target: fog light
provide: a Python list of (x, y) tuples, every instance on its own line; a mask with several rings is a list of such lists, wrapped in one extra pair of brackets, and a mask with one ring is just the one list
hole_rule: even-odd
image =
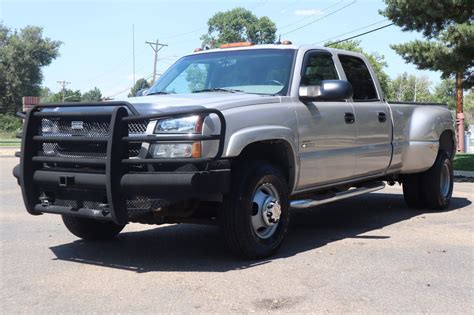
[(152, 157), (155, 158), (188, 158), (193, 156), (193, 143), (180, 143), (178, 144), (154, 144), (151, 149)]

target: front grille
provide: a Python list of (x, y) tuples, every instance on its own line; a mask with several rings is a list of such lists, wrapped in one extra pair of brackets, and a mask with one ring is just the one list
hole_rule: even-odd
[[(170, 205), (170, 202), (162, 199), (154, 199), (143, 196), (136, 196), (126, 200), (126, 205), (129, 219), (132, 220), (139, 218), (149, 213), (154, 210), (159, 210), (166, 206)], [(68, 207), (75, 209), (83, 208), (87, 209), (107, 211), (107, 204), (103, 202), (87, 200), (80, 200), (61, 198), (56, 198), (53, 202), (55, 206), (59, 206)]]
[(45, 136), (74, 136), (97, 137), (108, 137), (109, 124), (110, 124), (108, 120), (84, 120), (65, 118), (51, 118), (47, 119), (43, 118), (40, 129), (38, 134)]
[(82, 208), (98, 210), (105, 210), (100, 206), (103, 205), (101, 202), (95, 201), (80, 200), (62, 199), (57, 199), (54, 201), (54, 205), (75, 208)]
[[(104, 119), (94, 118), (96, 119), (68, 118), (57, 117), (53, 118), (43, 118), (41, 122), (41, 126), (38, 134), (44, 136), (50, 136), (73, 137), (77, 136), (107, 138), (109, 135), (109, 127), (110, 123), (108, 119)], [(64, 143), (42, 143), (42, 149), (38, 153), (39, 156), (74, 158), (91, 158), (106, 159), (106, 153), (107, 147), (106, 143), (76, 143), (72, 144)], [(128, 124), (128, 131), (130, 136), (137, 135), (144, 135), (146, 132), (148, 121), (143, 119), (142, 121), (132, 122)], [(136, 157), (140, 154), (141, 143), (130, 143), (128, 157)]]
[[(38, 134), (45, 136), (74, 136), (97, 137), (108, 137), (110, 121), (108, 120), (102, 120), (96, 119), (92, 120), (88, 119), (52, 118), (43, 118), (40, 129)], [(146, 133), (148, 122), (146, 119), (141, 121), (129, 123), (128, 127), (129, 135), (140, 135)]]
[(147, 120), (143, 120), (141, 121), (140, 121), (129, 123), (128, 128), (129, 134), (132, 135), (136, 135), (145, 134), (148, 125), (148, 121)]

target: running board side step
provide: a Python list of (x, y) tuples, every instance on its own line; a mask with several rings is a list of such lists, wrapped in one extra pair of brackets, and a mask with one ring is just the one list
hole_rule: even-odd
[(341, 192), (329, 195), (317, 196), (320, 198), (310, 199), (306, 199), (294, 200), (290, 202), (290, 208), (297, 209), (301, 209), (313, 207), (324, 204), (348, 198), (363, 194), (372, 192), (383, 189), (385, 186), (385, 182), (372, 182), (360, 187), (353, 188), (346, 191)]

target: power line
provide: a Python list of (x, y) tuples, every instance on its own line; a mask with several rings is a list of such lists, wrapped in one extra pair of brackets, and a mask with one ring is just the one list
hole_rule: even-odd
[[(112, 98), (120, 94), (128, 91), (132, 89), (132, 88), (129, 87), (125, 89), (117, 92), (107, 97), (108, 98)], [(150, 79), (153, 75), (153, 74), (150, 75), (144, 78), (146, 80)]]
[(157, 38), (156, 42), (152, 42), (146, 41), (145, 43), (150, 45), (150, 46), (153, 50), (155, 54), (154, 55), (154, 60), (153, 77), (153, 82), (151, 83), (154, 83), (156, 78), (156, 69), (158, 52), (164, 47), (166, 47), (169, 45), (160, 43), (158, 39)]
[(313, 45), (318, 44), (332, 40), (340, 37), (346, 35), (353, 33), (360, 30), (365, 29), (372, 26), (379, 24), (383, 22), (385, 22), (389, 19), (386, 19), (361, 27), (345, 33), (334, 36), (330, 38), (313, 43)]
[(325, 15), (324, 15), (321, 17), (303, 25), (287, 32), (282, 34), (282, 35), (286, 35), (301, 29), (315, 23), (332, 15), (352, 5), (353, 5), (358, 1), (356, 0), (355, 0), (350, 3)]
[[(281, 30), (293, 25), (297, 24), (301, 22), (310, 18), (312, 18), (319, 13), (327, 10), (339, 5), (340, 4), (346, 1), (347, 0), (342, 0), (332, 5), (324, 8), (310, 15), (300, 19), (299, 20), (285, 25), (279, 28), (279, 30)], [(289, 8), (288, 6), (287, 8)]]
[(332, 43), (328, 44), (327, 46), (329, 47), (339, 43), (347, 41), (364, 35), (377, 31), (390, 26), (394, 25), (394, 23), (390, 23), (390, 24), (385, 25), (368, 31), (351, 37), (345, 39)]

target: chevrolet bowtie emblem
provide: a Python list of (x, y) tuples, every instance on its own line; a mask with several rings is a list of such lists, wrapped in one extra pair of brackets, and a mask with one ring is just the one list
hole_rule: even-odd
[(84, 129), (84, 125), (83, 121), (72, 121), (71, 124), (71, 129), (76, 130), (82, 130)]

